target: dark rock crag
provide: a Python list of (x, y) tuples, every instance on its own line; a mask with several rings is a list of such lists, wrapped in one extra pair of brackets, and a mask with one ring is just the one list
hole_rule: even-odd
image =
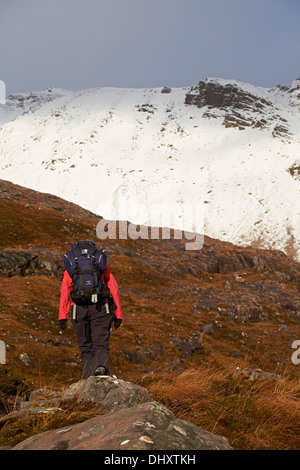
[(256, 95), (246, 90), (244, 90), (235, 83), (222, 83), (216, 80), (207, 79), (199, 81), (198, 85), (192, 87), (186, 95), (185, 104), (190, 105), (194, 105), (200, 108), (208, 107), (202, 117), (211, 118), (223, 117), (223, 125), (226, 127), (234, 127), (243, 130), (249, 127), (262, 129), (271, 127), (273, 129), (272, 133), (273, 137), (284, 138), (290, 135), (286, 119), (278, 115), (277, 111), (271, 101), (261, 96)]

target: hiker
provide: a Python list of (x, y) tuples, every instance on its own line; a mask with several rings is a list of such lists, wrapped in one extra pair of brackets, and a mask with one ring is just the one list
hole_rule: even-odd
[(116, 330), (122, 323), (122, 312), (118, 285), (107, 264), (107, 256), (105, 250), (98, 250), (92, 241), (74, 242), (71, 250), (64, 255), (65, 270), (62, 282), (59, 312), (59, 325), (61, 329), (65, 330), (71, 303), (72, 315), (72, 322), (77, 339), (78, 345), (81, 351), (81, 359), (84, 379), (92, 375), (109, 375), (109, 341), (112, 324)]

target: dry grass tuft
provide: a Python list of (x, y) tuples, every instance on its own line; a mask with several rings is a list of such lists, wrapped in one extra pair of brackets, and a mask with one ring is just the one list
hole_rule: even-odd
[(234, 378), (229, 371), (217, 371), (203, 366), (187, 370), (179, 374), (174, 372), (160, 377), (147, 377), (147, 387), (155, 398), (167, 406), (180, 418), (188, 420), (209, 431), (226, 437), (235, 449), (261, 449), (270, 450), (274, 449), (291, 450), (300, 448), (300, 384), (298, 378), (293, 378), (287, 375), (277, 380), (267, 380), (259, 379), (251, 381), (244, 377)]

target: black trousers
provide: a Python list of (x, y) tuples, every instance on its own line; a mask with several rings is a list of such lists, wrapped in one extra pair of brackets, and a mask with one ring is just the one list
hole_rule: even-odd
[(74, 330), (77, 338), (78, 346), (81, 351), (81, 360), (83, 372), (83, 376), (85, 379), (94, 374), (95, 369), (99, 366), (104, 366), (108, 374), (109, 372), (109, 341), (112, 324), (112, 315), (107, 313), (106, 310), (105, 305), (93, 304), (86, 305), (88, 306), (76, 305), (76, 319), (72, 319)]

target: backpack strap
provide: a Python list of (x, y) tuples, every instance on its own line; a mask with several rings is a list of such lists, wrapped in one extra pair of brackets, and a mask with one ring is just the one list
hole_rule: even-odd
[[(75, 275), (79, 278), (80, 286), (81, 290), (79, 291), (83, 299), (84, 297), (84, 291), (83, 274), (90, 273), (92, 272), (90, 271), (82, 271), (80, 268), (79, 264), (78, 257), (75, 257), (75, 264), (76, 266), (75, 271)], [(91, 255), (87, 255), (91, 258), (93, 266), (93, 272), (96, 289), (96, 295), (100, 294), (99, 283), (98, 275), (97, 270), (97, 266), (95, 260), (95, 256)], [(75, 282), (75, 278), (74, 281), (72, 282)]]
[(77, 275), (79, 278), (81, 290), (80, 292), (82, 297), (84, 297), (84, 289), (83, 276), (82, 271), (81, 271), (79, 266), (78, 257), (75, 257), (76, 271), (75, 271)]
[(99, 283), (97, 271), (97, 268), (95, 260), (95, 256), (91, 256), (93, 265), (93, 270), (95, 283), (96, 289), (96, 294), (100, 294)]

